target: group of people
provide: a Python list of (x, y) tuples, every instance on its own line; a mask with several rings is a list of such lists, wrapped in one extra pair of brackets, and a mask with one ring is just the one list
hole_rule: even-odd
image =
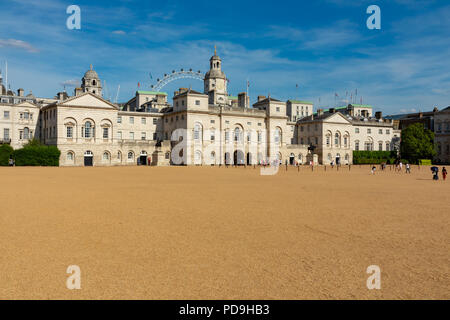
[[(435, 166), (434, 165), (431, 169), (433, 176), (433, 180), (438, 180), (439, 178), (439, 168)], [(401, 172), (402, 170), (403, 164), (400, 160), (400, 162), (396, 163), (395, 171)], [(442, 179), (445, 181), (446, 180), (447, 172), (446, 167), (443, 167), (441, 171), (442, 175)], [(411, 167), (409, 163), (408, 162), (405, 166), (405, 173), (410, 174), (411, 174)], [(376, 171), (376, 167), (374, 164), (371, 168), (371, 174), (374, 175)], [(380, 167), (383, 172), (386, 168), (386, 163), (382, 163)]]
[[(401, 172), (403, 167), (403, 163), (401, 161), (397, 163), (396, 162), (395, 171)], [(411, 173), (411, 167), (408, 162), (405, 166), (405, 173)], [(386, 168), (386, 163), (384, 162), (380, 164), (381, 171), (384, 171)], [(376, 167), (374, 164), (371, 169), (371, 174), (375, 174), (376, 168)]]
[[(435, 166), (431, 167), (432, 174), (433, 176), (433, 180), (439, 180), (439, 168)], [(446, 168), (444, 167), (443, 166), (441, 173), (442, 173), (442, 177), (444, 181), (446, 180), (447, 172)]]

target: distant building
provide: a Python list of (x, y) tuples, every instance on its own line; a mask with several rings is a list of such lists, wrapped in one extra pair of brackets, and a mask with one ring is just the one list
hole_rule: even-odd
[(386, 119), (390, 119), (394, 121), (395, 126), (400, 130), (404, 129), (412, 124), (418, 123), (422, 123), (425, 129), (430, 129), (428, 130), (434, 131), (434, 121), (436, 113), (440, 110), (436, 107), (432, 111), (426, 112), (419, 112), (406, 114), (402, 114), (392, 115), (386, 116)]
[(435, 121), (435, 141), (437, 154), (435, 159), (437, 163), (441, 163), (450, 164), (450, 106), (436, 113), (434, 117)]
[(345, 164), (351, 164), (353, 160), (353, 151), (365, 150), (370, 151), (389, 151), (398, 149), (400, 138), (400, 132), (394, 129), (392, 120), (383, 119), (381, 112), (377, 112), (375, 118), (363, 116), (360, 114), (369, 115), (368, 108), (364, 107), (356, 116), (352, 115), (354, 111), (352, 104), (347, 107), (335, 108), (331, 108), (325, 111), (318, 109), (316, 113), (310, 116), (303, 118), (297, 122), (298, 130), (298, 136), (297, 140), (301, 144), (313, 145), (319, 158), (319, 162), (323, 164), (330, 164), (331, 162)]

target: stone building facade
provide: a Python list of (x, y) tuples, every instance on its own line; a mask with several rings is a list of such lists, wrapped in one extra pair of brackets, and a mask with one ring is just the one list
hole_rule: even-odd
[(26, 143), (35, 136), (39, 137), (39, 132), (40, 128), (39, 123), (39, 118), (40, 108), (35, 104), (28, 102), (22, 102), (17, 104), (0, 103), (0, 144), (5, 143), (10, 144), (15, 149), (21, 148)]
[(400, 139), (400, 132), (394, 129), (392, 120), (386, 120), (381, 117), (381, 113), (377, 113), (377, 117), (373, 118), (355, 115), (351, 111), (353, 106), (349, 105), (346, 110), (341, 112), (332, 108), (325, 112), (319, 109), (317, 113), (302, 119), (297, 122), (298, 130), (298, 136), (297, 140), (302, 144), (310, 144), (316, 147), (315, 152), (318, 155), (319, 163), (324, 164), (336, 163), (337, 164), (351, 164), (353, 160), (353, 151), (365, 150), (370, 151), (390, 151), (398, 148), (398, 144)]
[[(6, 112), (8, 108), (11, 119), (3, 122), (0, 117), (0, 127), (10, 126), (11, 144), (16, 148), (35, 135), (45, 144), (57, 146), (61, 151), (60, 166), (162, 165), (218, 165), (227, 164), (250, 165), (276, 161), (280, 163), (303, 164), (315, 159), (316, 164), (327, 164), (337, 159), (342, 163), (352, 163), (352, 150), (358, 149), (389, 150), (395, 134), (391, 122), (372, 116), (372, 109), (366, 106), (350, 105), (345, 108), (314, 112), (312, 103), (298, 100), (281, 101), (269, 96), (259, 96), (257, 102), (250, 107), (248, 93), (242, 92), (236, 97), (230, 96), (227, 91), (228, 80), (222, 69), (222, 61), (215, 51), (210, 60), (210, 69), (205, 75), (203, 93), (182, 87), (174, 93), (172, 106), (167, 102), (167, 92), (137, 91), (135, 96), (125, 104), (117, 105), (102, 98), (102, 82), (92, 65), (82, 79), (80, 88), (76, 88), (74, 96), (68, 97), (66, 93), (60, 93), (54, 98), (38, 105), (28, 102), (12, 106), (5, 104), (0, 107)], [(315, 146), (315, 158), (309, 150), (310, 145)]]

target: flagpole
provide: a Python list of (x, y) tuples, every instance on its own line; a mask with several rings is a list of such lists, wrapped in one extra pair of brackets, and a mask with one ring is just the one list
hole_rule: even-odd
[(8, 90), (8, 68), (7, 61), (5, 61), (5, 73), (6, 71), (5, 78), (5, 86), (7, 92)]
[(247, 85), (246, 83), (247, 91), (247, 98), (245, 102), (246, 107), (248, 108), (249, 106), (250, 101), (248, 100), (250, 99), (249, 96), (249, 81), (247, 77)]

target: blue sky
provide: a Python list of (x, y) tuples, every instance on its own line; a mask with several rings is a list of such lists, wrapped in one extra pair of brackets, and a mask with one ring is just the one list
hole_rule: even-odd
[[(391, 114), (450, 106), (450, 0), (388, 0), (242, 1), (219, 2), (202, 0), (180, 1), (118, 1), (2, 0), (0, 4), (0, 66), (4, 70), (4, 62), (8, 60), (9, 78), (12, 89), (24, 88), (27, 94), (31, 89), (37, 96), (53, 96), (63, 88), (62, 84), (80, 80), (91, 63), (107, 85), (107, 96), (114, 97), (120, 84), (119, 101), (126, 101), (133, 96), (139, 81), (143, 90), (164, 74), (181, 68), (207, 71), (209, 59), (216, 44), (223, 63), (223, 69), (229, 79), (229, 93), (234, 95), (245, 90), (247, 77), (250, 82), (250, 95), (253, 102), (258, 94), (269, 95), (281, 99), (298, 98), (314, 102), (316, 108), (335, 105), (335, 91), (342, 98), (358, 89), (357, 101), (374, 105), (376, 109)], [(66, 9), (71, 3), (81, 7), (81, 30), (67, 30), (66, 25)], [(381, 7), (381, 30), (368, 30), (366, 9), (371, 3)], [(171, 96), (176, 88), (189, 86), (202, 91), (202, 82), (195, 80), (178, 80), (163, 88)], [(66, 87), (69, 92), (73, 93), (73, 87)]]

